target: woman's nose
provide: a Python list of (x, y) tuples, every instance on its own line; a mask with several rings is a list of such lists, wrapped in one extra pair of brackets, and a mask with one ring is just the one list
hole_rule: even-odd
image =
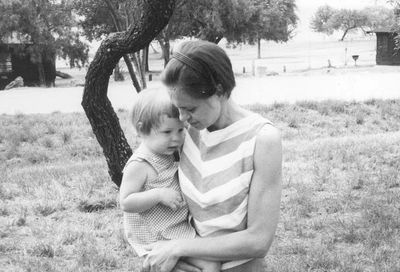
[(183, 122), (187, 121), (189, 118), (189, 114), (187, 113), (188, 112), (182, 109), (179, 109), (179, 119)]

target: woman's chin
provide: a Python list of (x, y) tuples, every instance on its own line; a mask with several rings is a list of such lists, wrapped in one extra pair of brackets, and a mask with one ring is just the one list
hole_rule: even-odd
[(201, 130), (205, 128), (206, 127), (202, 126), (203, 125), (197, 122), (194, 123), (190, 123), (190, 126), (198, 130)]

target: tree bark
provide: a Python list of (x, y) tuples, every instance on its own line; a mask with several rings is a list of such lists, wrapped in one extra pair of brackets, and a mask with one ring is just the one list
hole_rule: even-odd
[(261, 59), (261, 39), (259, 38), (257, 38), (257, 59)]
[(83, 94), (82, 105), (88, 118), (97, 139), (103, 150), (108, 166), (110, 176), (113, 182), (119, 187), (121, 183), (123, 167), (131, 155), (132, 151), (121, 128), (118, 117), (115, 112), (107, 96), (108, 84), (114, 67), (122, 56), (131, 52), (135, 52), (148, 45), (151, 41), (165, 26), (168, 22), (172, 14), (175, 4), (175, 0), (147, 0), (140, 3), (139, 7), (142, 11), (142, 15), (138, 23), (130, 27), (127, 31), (115, 33), (107, 38), (102, 42), (91, 63), (85, 78), (85, 85)]
[(114, 69), (114, 81), (124, 81), (124, 77), (122, 73), (121, 72), (120, 68), (119, 63), (117, 63)]
[(124, 54), (123, 57), (128, 69), (130, 75), (132, 80), (132, 82), (138, 94), (141, 90), (142, 90), (140, 85), (138, 81), (133, 68), (132, 63), (127, 54)]
[(67, 79), (72, 78), (72, 76), (66, 73), (60, 72), (61, 71), (56, 71), (56, 76), (61, 77), (59, 78)]
[(168, 37), (165, 37), (165, 35), (162, 36), (164, 36), (163, 38), (159, 38), (158, 41), (162, 51), (162, 57), (164, 61), (164, 67), (166, 66), (169, 61), (170, 57), (170, 42)]
[(46, 86), (45, 72), (44, 69), (43, 58), (42, 53), (39, 53), (39, 59), (37, 64), (38, 70), (39, 87), (40, 86)]
[(142, 85), (143, 89), (145, 89), (147, 88), (146, 77), (146, 48), (148, 47), (144, 47), (141, 51), (141, 57), (138, 53), (140, 61), (139, 63), (141, 67), (141, 69)]
[(144, 51), (145, 57), (144, 56), (145, 61), (145, 72), (149, 72), (149, 48), (150, 46), (149, 45), (142, 50), (146, 50)]

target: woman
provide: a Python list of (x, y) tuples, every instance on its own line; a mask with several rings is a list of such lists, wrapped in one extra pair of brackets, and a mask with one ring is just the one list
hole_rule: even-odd
[(224, 50), (215, 44), (203, 41), (189, 41), (182, 44), (166, 67), (162, 75), (163, 83), (168, 87), (173, 102), (179, 110), (180, 119), (189, 125), (181, 157), (179, 172), (180, 185), (192, 216), (192, 223), (200, 237), (196, 239), (178, 240), (159, 243), (148, 246), (151, 251), (144, 263), (144, 267), (153, 271), (197, 271), (183, 262), (186, 256), (223, 262), (222, 271), (263, 271), (264, 257), (268, 251), (273, 240), (278, 222), (281, 192), (281, 173), (282, 157), (280, 133), (268, 120), (237, 105), (229, 96), (236, 85), (231, 63)]

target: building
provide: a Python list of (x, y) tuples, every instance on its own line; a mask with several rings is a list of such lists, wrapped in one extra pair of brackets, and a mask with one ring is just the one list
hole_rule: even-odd
[(395, 38), (397, 35), (397, 33), (392, 31), (388, 28), (389, 29), (380, 29), (368, 32), (371, 33), (375, 33), (377, 38), (376, 55), (376, 65), (400, 65), (400, 50), (396, 50)]
[[(23, 78), (25, 86), (36, 86), (40, 84), (39, 75), (39, 69), (32, 52), (33, 45), (29, 42), (23, 41), (14, 37), (9, 38), (4, 38), (0, 40), (0, 90), (3, 90), (5, 86), (19, 76)], [(54, 84), (55, 76), (55, 64), (50, 60), (45, 60), (43, 65), (45, 76), (46, 85), (50, 86), (50, 85)]]

